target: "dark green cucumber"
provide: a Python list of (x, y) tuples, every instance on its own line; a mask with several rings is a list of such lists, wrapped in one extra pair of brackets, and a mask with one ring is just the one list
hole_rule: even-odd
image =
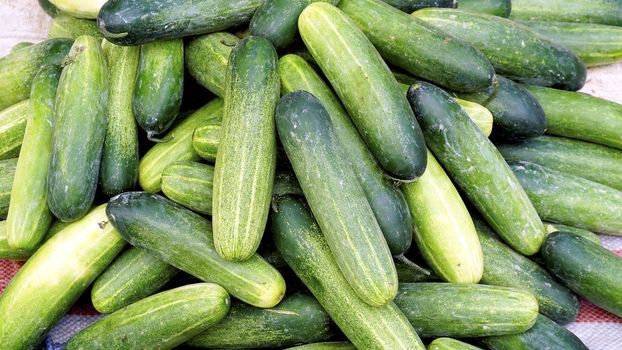
[(260, 0), (214, 0), (210, 1), (198, 0), (188, 0), (181, 2), (173, 0), (165, 0), (161, 1), (151, 0), (138, 2), (134, 0), (113, 0), (107, 2), (101, 9), (98, 16), (98, 23), (100, 30), (108, 40), (116, 44), (129, 45), (143, 44), (152, 41), (176, 38), (219, 31), (248, 22), (255, 11), (264, 1)]
[(214, 248), (210, 222), (193, 212), (161, 196), (142, 192), (128, 192), (111, 199), (107, 211), (108, 216), (124, 238), (133, 245), (148, 250), (156, 257), (205, 281), (221, 284), (232, 296), (257, 307), (267, 308), (272, 307), (280, 301), (285, 291), (285, 282), (279, 273), (259, 256), (255, 255), (243, 262), (234, 262), (228, 261), (219, 256)]
[(559, 283), (545, 270), (541, 266), (529, 259), (519, 254), (496, 238), (490, 227), (480, 220), (473, 219), (479, 236), (484, 256), (484, 270), (481, 283), (491, 285), (516, 288), (526, 290), (537, 298), (540, 312), (561, 324), (569, 323), (575, 319), (579, 311), (579, 305), (575, 296), (564, 286)]
[(31, 87), (33, 79), (41, 67), (48, 64), (57, 65), (61, 64), (64, 60), (72, 45), (72, 40), (64, 38), (57, 38), (44, 41), (12, 52), (0, 59), (0, 110), (3, 110), (15, 104), (28, 98), (31, 92)]
[[(302, 294), (295, 294), (285, 298), (276, 306), (270, 309), (262, 309), (241, 303), (234, 303), (227, 317), (221, 322), (199, 335), (190, 340), (187, 344), (193, 347), (216, 349), (245, 349), (268, 348), (282, 348), (302, 343), (310, 343), (329, 339), (333, 334), (330, 317), (313, 296)], [(244, 335), (240, 336), (239, 330), (243, 330)]]
[(617, 315), (622, 317), (622, 301), (619, 297), (622, 293), (622, 276), (618, 273), (622, 267), (622, 257), (579, 235), (566, 232), (554, 232), (549, 235), (543, 244), (542, 253), (547, 269), (561, 280), (576, 293), (602, 308)]
[(56, 234), (35, 252), (10, 282), (0, 298), (0, 313), (3, 317), (0, 329), (0, 344), (7, 349), (35, 349), (48, 332), (61, 318), (101, 272), (105, 269), (124, 246), (125, 242), (108, 221), (105, 212), (105, 204), (94, 209), (82, 219), (68, 226)]
[(318, 2), (310, 5), (304, 10), (299, 19), (299, 29), (306, 46), (332, 85), (374, 157), (390, 177), (402, 181), (413, 181), (424, 173), (426, 163), (425, 142), (406, 100), (395, 79), (383, 59), (356, 24), (337, 8), (327, 3)]
[(80, 36), (87, 35), (99, 38), (103, 38), (102, 34), (99, 31), (96, 22), (91, 20), (77, 18), (70, 16), (61, 14), (53, 20), (48, 31), (48, 38), (64, 38), (75, 39)]
[(221, 321), (228, 313), (230, 306), (230, 299), (228, 294), (221, 286), (211, 283), (198, 283), (175, 288), (143, 299), (97, 321), (74, 335), (66, 345), (66, 350), (91, 349), (95, 346), (98, 349), (172, 349)]
[[(358, 179), (391, 251), (392, 255), (397, 256), (407, 251), (411, 244), (413, 231), (412, 222), (407, 203), (402, 193), (390, 180), (385, 177), (384, 173), (369, 151), (339, 100), (317, 72), (301, 56), (291, 55), (285, 55), (279, 61), (279, 72), (281, 80), (283, 94), (299, 90), (303, 90), (312, 94), (318, 99), (329, 114), (335, 135), (349, 156), (350, 164)], [(216, 129), (211, 129), (213, 135)]]
[(103, 145), (106, 132), (106, 112), (108, 97), (108, 71), (99, 40), (88, 36), (80, 36), (75, 42), (69, 54), (59, 82), (55, 108), (55, 117), (53, 129), (52, 154), (47, 178), (48, 204), (50, 209), (55, 216), (64, 221), (75, 221), (86, 214), (93, 202), (97, 185)]
[(175, 162), (166, 167), (162, 174), (162, 191), (169, 199), (190, 209), (203, 214), (210, 215), (212, 211), (212, 192), (214, 167), (196, 162)]
[(49, 16), (54, 18), (62, 14), (62, 12), (48, 0), (38, 0), (38, 2), (42, 10), (48, 14)]
[(607, 186), (573, 175), (553, 170), (530, 162), (511, 162), (510, 165), (542, 219), (582, 228), (595, 232), (616, 235), (622, 235), (622, 192)]
[(450, 338), (437, 338), (428, 345), (428, 350), (479, 350), (481, 349), (470, 344), (466, 343)]
[(556, 223), (544, 222), (546, 231), (548, 233), (558, 232), (559, 231), (572, 233), (580, 235), (584, 238), (589, 240), (599, 245), (601, 244), (600, 237), (596, 234), (590, 231), (583, 229), (571, 226)]
[(388, 62), (405, 70), (414, 75), (449, 89), (457, 91), (473, 92), (491, 86), (495, 73), (493, 67), (483, 54), (473, 47), (446, 34), (422, 21), (392, 7), (379, 0), (341, 0), (338, 7), (361, 29), (378, 50), (384, 59)]
[(570, 22), (598, 23), (618, 26), (622, 25), (622, 3), (616, 0), (574, 0), (570, 1), (566, 0), (512, 0), (513, 6), (511, 16), (514, 19), (551, 21)]
[(357, 348), (372, 349), (414, 349), (421, 350), (425, 348), (416, 333), (402, 312), (391, 302), (383, 306), (371, 306), (361, 300), (343, 276), (332, 253), (311, 213), (299, 199), (289, 196), (275, 197), (271, 218), (273, 238), (284, 259), (313, 294), (340, 329)]
[[(397, 276), (389, 248), (363, 190), (354, 172), (345, 160), (344, 145), (337, 139), (328, 114), (319, 100), (306, 91), (295, 91), (284, 96), (279, 103), (276, 114), (276, 123), (280, 139), (311, 209), (323, 232), (339, 267), (349, 284), (364, 302), (375, 306), (384, 305), (392, 300), (397, 290)], [(335, 196), (338, 192), (342, 196)]]
[(286, 350), (354, 350), (356, 349), (351, 343), (347, 342), (322, 342), (318, 343), (307, 344), (289, 348)]
[(141, 300), (157, 292), (178, 273), (178, 269), (157, 258), (149, 252), (141, 248), (131, 247), (117, 257), (95, 281), (91, 290), (91, 300), (94, 307), (100, 313), (109, 314)]
[(55, 6), (62, 12), (67, 14), (78, 18), (82, 18), (93, 19), (97, 17), (99, 11), (102, 6), (107, 0), (49, 0), (51, 4)]
[(515, 249), (525, 255), (532, 255), (538, 251), (544, 237), (544, 227), (537, 213), (519, 182), (496, 148), (469, 118), (459, 105), (445, 92), (430, 84), (422, 82), (411, 86), (407, 96), (417, 118), (423, 129), (429, 148), (453, 180), (500, 235)]
[[(31, 255), (33, 251), (22, 249), (17, 248), (13, 248), (8, 244), (7, 235), (7, 221), (0, 221), (0, 260), (13, 260), (24, 261), (28, 259)], [(0, 169), (2, 166), (1, 161), (0, 163)]]
[(15, 172), (17, 166), (18, 158), (9, 158), (11, 159), (0, 160), (0, 218), (6, 218), (8, 213), (11, 195)]
[(212, 162), (216, 162), (217, 153), (222, 131), (222, 126), (220, 121), (216, 121), (196, 128), (192, 137), (192, 145), (195, 151), (201, 158)]
[(537, 321), (532, 328), (521, 334), (490, 337), (481, 340), (490, 350), (540, 350), (544, 349), (551, 350), (588, 350), (581, 340), (570, 331), (560, 326), (553, 321), (539, 314)]
[(175, 39), (145, 44), (140, 47), (140, 58), (134, 86), (133, 109), (135, 118), (138, 123), (147, 133), (150, 139), (156, 134), (160, 134), (167, 130), (173, 123), (180, 109), (183, 93), (184, 71), (184, 48), (182, 39)]
[(26, 128), (27, 119), (32, 118), (33, 111), (30, 100), (24, 100), (12, 106), (0, 111), (0, 160), (3, 160), (18, 157), (21, 147)]
[(451, 8), (455, 8), (457, 4), (457, 0), (382, 0), (390, 5), (403, 11), (403, 12), (412, 13), (412, 12), (423, 8), (432, 7)]
[(586, 67), (574, 53), (541, 37), (537, 34), (524, 26), (500, 17), (457, 10), (447, 9), (423, 9), (412, 15), (479, 49), (490, 61), (494, 67), (496, 72), (513, 80), (537, 85), (558, 87), (567, 90), (578, 90), (584, 85), (586, 77)]
[(507, 161), (525, 161), (538, 164), (554, 170), (579, 176), (614, 188), (622, 191), (622, 151), (612, 148), (591, 143), (559, 137), (549, 136), (543, 136), (531, 139), (519, 144), (497, 144), (498, 149)]
[(509, 17), (512, 9), (512, 0), (459, 0), (458, 4), (458, 8), (465, 11), (479, 13), (483, 13), (497, 16), (507, 18)]

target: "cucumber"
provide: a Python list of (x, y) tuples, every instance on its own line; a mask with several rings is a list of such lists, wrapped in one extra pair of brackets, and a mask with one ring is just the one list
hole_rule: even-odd
[(599, 245), (601, 244), (600, 237), (596, 234), (590, 231), (583, 229), (566, 225), (554, 223), (544, 222), (546, 231), (548, 233), (558, 232), (559, 231), (572, 233), (580, 235), (584, 238), (593, 242)]
[(540, 312), (561, 324), (569, 323), (575, 319), (579, 311), (579, 305), (576, 297), (564, 286), (559, 283), (545, 270), (538, 264), (519, 254), (497, 239), (490, 227), (480, 220), (475, 218), (474, 222), (482, 246), (484, 258), (484, 269), (481, 283), (484, 284), (522, 289), (534, 295), (538, 301)]
[(353, 350), (357, 349), (349, 342), (340, 342), (334, 341), (336, 342), (323, 342), (301, 345), (289, 348), (286, 350)]
[(477, 350), (481, 348), (479, 348), (467, 343), (462, 342), (451, 338), (437, 338), (428, 345), (428, 350)]
[(53, 20), (48, 31), (48, 38), (64, 38), (75, 39), (80, 36), (87, 35), (99, 38), (103, 38), (102, 34), (99, 31), (96, 22), (91, 20), (77, 18), (70, 16), (61, 14)]
[(486, 136), (490, 136), (492, 132), (493, 128), (493, 124), (494, 118), (490, 110), (483, 106), (477, 103), (460, 99), (455, 97), (456, 102), (460, 105), (470, 118)]
[(503, 239), (522, 254), (531, 255), (538, 251), (544, 237), (544, 227), (537, 213), (519, 182), (494, 146), (468, 117), (457, 103), (445, 92), (430, 84), (422, 82), (410, 87), (408, 98), (419, 122), (422, 126), (431, 151), (450, 176)]
[(622, 25), (622, 3), (616, 0), (599, 0), (595, 1), (585, 0), (512, 0), (513, 5), (511, 17), (514, 19), (571, 22), (598, 23), (618, 26)]
[(441, 336), (458, 337), (478, 337), (496, 335), (521, 333), (532, 327), (538, 314), (538, 302), (530, 293), (517, 289), (493, 286), (477, 285), (465, 285), (446, 283), (411, 283), (401, 285), (394, 302), (404, 313), (420, 336), (425, 337), (437, 337)]
[(482, 89), (491, 85), (495, 74), (493, 67), (483, 54), (471, 46), (454, 38), (416, 18), (394, 8), (378, 0), (340, 0), (339, 7), (367, 36), (387, 62), (399, 67), (416, 76), (452, 90), (470, 92)]
[[(333, 334), (332, 323), (328, 315), (314, 297), (304, 294), (295, 294), (282, 299), (284, 300), (272, 309), (260, 309), (241, 303), (234, 303), (228, 316), (221, 322), (199, 335), (191, 339), (187, 344), (192, 347), (203, 348), (232, 349), (283, 348), (297, 344), (315, 342), (329, 339)], [(243, 330), (244, 335), (240, 336), (239, 330)]]
[(50, 329), (54, 326), (92, 282), (110, 263), (123, 247), (125, 242), (108, 221), (105, 214), (105, 204), (94, 209), (82, 219), (68, 226), (56, 234), (34, 253), (10, 282), (0, 298), (0, 311), (3, 321), (0, 331), (0, 343), (6, 349), (33, 349), (41, 342)]
[(303, 11), (299, 19), (299, 28), (303, 41), (333, 87), (349, 113), (351, 118), (374, 157), (391, 178), (401, 181), (413, 181), (424, 173), (426, 162), (425, 145), (421, 131), (416, 122), (405, 98), (385, 62), (360, 29), (341, 11), (328, 3), (317, 2), (310, 5)]
[(50, 17), (54, 18), (62, 14), (62, 12), (48, 0), (38, 0), (38, 3), (43, 11), (47, 13)]
[(509, 17), (512, 9), (512, 0), (459, 0), (458, 7), (461, 11), (462, 10), (469, 12), (479, 13), (483, 13), (497, 16), (507, 18)]
[(214, 167), (196, 162), (175, 162), (166, 167), (162, 174), (162, 191), (169, 199), (190, 209), (205, 215), (210, 215), (212, 211), (212, 194)]
[(586, 229), (595, 232), (622, 236), (622, 192), (612, 188), (577, 176), (557, 171), (529, 162), (510, 162), (511, 167), (542, 219), (561, 223), (567, 225)]
[(157, 292), (177, 274), (179, 270), (154, 256), (149, 252), (140, 248), (132, 247), (119, 255), (95, 281), (91, 290), (91, 300), (94, 307), (100, 313), (109, 314), (141, 300)]
[(148, 192), (155, 193), (161, 191), (161, 178), (163, 170), (169, 165), (176, 161), (198, 161), (200, 158), (194, 150), (192, 146), (192, 136), (194, 131), (197, 127), (210, 122), (210, 120), (221, 119), (223, 112), (223, 102), (221, 98), (216, 98), (204, 106), (182, 121), (177, 125), (162, 138), (168, 142), (159, 143), (155, 144), (141, 159), (139, 163), (139, 171), (138, 180), (142, 189)]
[(214, 0), (210, 1), (198, 0), (186, 0), (182, 2), (171, 0), (154, 1), (113, 0), (107, 2), (101, 9), (98, 16), (98, 23), (100, 30), (108, 40), (116, 44), (127, 45), (143, 44), (148, 42), (214, 32), (239, 25), (248, 22), (255, 11), (263, 2), (263, 0)]
[(402, 312), (391, 302), (383, 306), (371, 306), (361, 300), (343, 276), (332, 253), (311, 213), (299, 199), (291, 196), (275, 197), (271, 218), (273, 238), (278, 249), (287, 263), (313, 294), (332, 319), (355, 347), (367, 349), (426, 349)]
[(556, 87), (568, 90), (578, 90), (584, 85), (586, 77), (586, 67), (574, 53), (543, 38), (526, 27), (503, 18), (495, 16), (450, 9), (423, 9), (412, 15), (479, 49), (491, 62), (497, 73), (516, 81), (538, 85)]
[[(355, 174), (343, 161), (344, 153), (343, 146), (336, 137), (328, 113), (317, 98), (305, 91), (295, 91), (284, 96), (279, 103), (276, 114), (276, 123), (281, 142), (294, 169), (296, 176), (339, 267), (345, 278), (358, 296), (365, 302), (373, 306), (385, 305), (393, 299), (397, 290), (397, 275), (388, 246), (371, 208)], [(334, 196), (339, 192), (344, 196)]]
[(407, 251), (412, 243), (413, 228), (408, 205), (402, 193), (390, 180), (385, 177), (384, 173), (369, 151), (339, 100), (317, 72), (302, 57), (295, 55), (285, 55), (279, 61), (279, 72), (281, 80), (283, 94), (298, 90), (304, 90), (314, 95), (322, 104), (330, 116), (335, 134), (350, 160), (349, 164), (354, 171), (363, 189), (393, 256), (397, 256)]
[(9, 158), (11, 159), (0, 160), (0, 217), (5, 218), (8, 213), (12, 189), (18, 158)]
[(410, 209), (414, 225), (414, 237), (416, 244), (424, 259), (437, 275), (446, 281), (453, 283), (478, 283), (482, 276), (483, 266), (482, 250), (470, 215), (458, 192), (445, 172), (432, 154), (428, 151), (427, 170), (417, 182), (401, 185)]
[(481, 340), (490, 350), (540, 350), (544, 349), (551, 350), (589, 350), (578, 337), (568, 330), (558, 325), (554, 322), (544, 316), (539, 315), (535, 325), (527, 331), (521, 334), (490, 337)]
[(184, 342), (222, 320), (228, 313), (230, 306), (229, 294), (220, 286), (210, 283), (197, 283), (162, 292), (139, 301), (97, 321), (79, 332), (67, 343), (65, 349), (69, 350), (82, 349), (93, 349), (94, 345), (97, 349), (173, 349)]
[(548, 236), (542, 248), (542, 255), (545, 261), (546, 267), (576, 293), (602, 308), (618, 316), (622, 316), (622, 301), (619, 297), (622, 292), (622, 279), (618, 272), (622, 265), (622, 258), (597, 244), (586, 239), (582, 236), (566, 232), (554, 232)]
[(33, 111), (30, 100), (27, 99), (1, 111), (0, 112), (0, 160), (3, 160), (18, 157), (20, 152), (26, 128), (27, 119), (32, 118)]
[[(28, 259), (31, 255), (33, 251), (22, 249), (17, 248), (13, 248), (8, 244), (7, 235), (7, 221), (0, 221), (0, 260), (13, 260), (24, 261)], [(2, 165), (0, 162), (0, 168)]]
[(143, 192), (128, 192), (115, 197), (109, 202), (107, 212), (108, 216), (124, 238), (134, 246), (148, 250), (156, 257), (207, 282), (213, 282), (221, 285), (233, 296), (249, 304), (264, 308), (272, 307), (280, 302), (285, 290), (285, 282), (279, 273), (259, 256), (255, 255), (245, 262), (231, 262), (220, 257), (215, 250), (212, 240), (211, 225), (209, 221), (177, 204), (160, 196)]
[[(194, 150), (201, 158), (211, 162), (216, 162), (218, 147), (221, 137), (222, 127), (221, 122), (215, 121), (214, 122), (196, 128), (192, 137), (192, 145)], [(210, 204), (209, 203), (211, 209), (211, 202)]]
[(11, 193), (11, 201), (7, 218), (7, 237), (10, 247), (32, 251), (38, 246), (46, 233), (52, 221), (52, 216), (47, 201), (47, 184), (48, 164), (51, 158), (52, 144), (52, 127), (54, 120), (54, 108), (57, 88), (62, 70), (61, 66), (44, 66), (35, 77), (30, 100), (33, 112), (28, 121), (18, 161)]
[(611, 187), (622, 191), (622, 151), (604, 146), (560, 137), (548, 136), (542, 136), (525, 141), (520, 144), (512, 144), (498, 143), (496, 146), (507, 161), (525, 161), (538, 164), (554, 170), (571, 174), (585, 178)]
[(164, 133), (172, 124), (180, 109), (183, 93), (184, 71), (184, 48), (182, 39), (175, 39), (145, 44), (140, 47), (140, 58), (134, 87), (133, 109), (136, 120), (142, 129), (146, 131), (150, 140), (154, 135)]
[(27, 47), (34, 45), (34, 43), (30, 42), (18, 42), (18, 43), (11, 47), (11, 52)]
[(439, 7), (454, 8), (458, 5), (456, 0), (382, 0), (390, 5), (403, 11), (403, 12), (412, 13), (412, 12), (423, 8), (432, 7)]
[(92, 19), (96, 18), (101, 8), (107, 0), (49, 0), (49, 2), (58, 8), (62, 12), (77, 18), (83, 18)]

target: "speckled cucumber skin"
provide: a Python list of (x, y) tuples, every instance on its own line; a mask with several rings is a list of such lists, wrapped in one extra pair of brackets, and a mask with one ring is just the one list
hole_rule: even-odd
[(285, 293), (285, 283), (279, 272), (257, 255), (243, 262), (233, 262), (225, 260), (217, 254), (214, 247), (210, 222), (199, 215), (161, 196), (144, 192), (127, 192), (112, 199), (109, 203), (107, 211), (108, 216), (124, 238), (133, 245), (148, 250), (156, 257), (207, 282), (213, 282), (221, 285), (233, 296), (256, 307), (269, 308), (279, 303)]
[(8, 213), (12, 189), (18, 158), (11, 158), (9, 159), (0, 160), (0, 217), (6, 218)]
[(289, 196), (275, 198), (271, 217), (273, 238), (279, 251), (288, 264), (316, 298), (347, 338), (358, 348), (371, 349), (414, 349), (421, 350), (425, 348), (409, 322), (392, 301), (383, 306), (371, 306), (361, 300), (343, 276), (324, 237), (311, 213), (299, 199)]
[(497, 73), (516, 81), (538, 85), (555, 87), (574, 91), (578, 90), (584, 85), (586, 77), (586, 67), (574, 53), (543, 38), (524, 26), (503, 18), (495, 16), (450, 9), (424, 9), (413, 13), (413, 15), (457, 38), (476, 47), (490, 60)]
[(383, 57), (388, 62), (401, 68), (416, 76), (435, 83), (451, 90), (470, 92), (485, 88), (492, 84), (495, 73), (492, 66), (485, 56), (473, 47), (446, 34), (422, 21), (392, 7), (379, 0), (341, 0), (338, 6), (365, 34), (378, 50)]
[(412, 12), (423, 8), (432, 7), (451, 8), (455, 8), (457, 4), (457, 0), (382, 0), (390, 5), (403, 11), (403, 12), (412, 13)]
[(458, 9), (470, 12), (479, 13), (483, 13), (497, 16), (507, 18), (509, 17), (512, 9), (512, 0), (458, 0)]
[(470, 344), (466, 343), (450, 338), (437, 338), (431, 342), (428, 346), (427, 350), (479, 350), (481, 349)]
[(143, 44), (152, 41), (177, 38), (188, 36), (215, 32), (248, 22), (255, 11), (262, 4), (264, 0), (216, 0), (212, 1), (196, 0), (189, 0), (181, 2), (174, 0), (150, 0), (146, 1), (128, 0), (113, 0), (107, 2), (102, 8), (98, 16), (98, 24), (101, 31), (107, 39), (116, 44), (129, 45)]
[(308, 344), (287, 348), (287, 350), (354, 350), (356, 349), (351, 343), (347, 342), (340, 342), (334, 341), (336, 342), (323, 342)]
[(105, 269), (124, 246), (125, 242), (108, 221), (105, 214), (105, 204), (94, 209), (82, 219), (66, 227), (51, 238), (29, 259), (11, 281), (0, 298), (0, 311), (3, 321), (0, 331), (0, 344), (7, 349), (34, 349), (48, 332), (69, 309), (97, 276)]
[(149, 252), (141, 248), (131, 247), (117, 257), (95, 281), (91, 290), (91, 300), (94, 307), (99, 313), (109, 314), (141, 300), (155, 293), (173, 278), (180, 270), (159, 259)]
[(571, 226), (556, 223), (544, 222), (547, 233), (559, 232), (558, 231), (573, 233), (577, 234), (588, 240), (589, 240), (599, 245), (601, 244), (601, 240), (598, 235), (588, 230)]
[(196, 162), (175, 162), (166, 167), (162, 174), (162, 191), (169, 199), (190, 209), (205, 215), (210, 215), (212, 211), (212, 194), (214, 167), (210, 165), (203, 164)]
[(230, 54), (233, 49), (241, 39), (234, 35), (226, 32), (218, 32), (197, 37), (188, 43), (185, 48), (186, 52), (185, 58), (186, 62), (186, 68), (192, 77), (203, 86), (219, 97), (224, 98), (226, 75)]
[(446, 93), (433, 85), (421, 82), (412, 86), (408, 93), (408, 98), (427, 139), (428, 147), (450, 176), (498, 233), (515, 249), (525, 255), (535, 254), (539, 249), (544, 237), (544, 227), (537, 213), (519, 182), (496, 148), (469, 118), (457, 103)]
[(112, 350), (121, 349), (161, 349), (166, 350), (174, 348), (220, 321), (227, 315), (230, 307), (230, 299), (228, 294), (221, 286), (211, 283), (197, 283), (165, 291), (136, 302), (97, 321), (76, 334), (66, 345), (66, 350), (108, 349)]
[(622, 192), (607, 186), (573, 175), (553, 170), (530, 162), (510, 162), (511, 167), (542, 219), (577, 227), (600, 233), (622, 236)]
[(99, 11), (102, 6), (108, 0), (49, 0), (49, 2), (59, 9), (62, 12), (78, 18), (82, 18), (93, 19), (97, 17)]
[(551, 21), (570, 22), (599, 23), (619, 26), (622, 25), (622, 3), (616, 0), (575, 0), (571, 1), (563, 0), (512, 0), (513, 6), (511, 16), (512, 19)]
[(423, 174), (426, 165), (425, 144), (421, 131), (415, 120), (404, 96), (385, 62), (365, 35), (341, 10), (327, 3), (318, 2), (310, 5), (301, 13), (298, 24), (301, 35), (306, 46), (343, 103), (358, 130), (374, 157), (389, 176), (399, 181), (413, 181)]
[(48, 31), (48, 39), (57, 38), (64, 38), (75, 39), (80, 36), (84, 35), (88, 35), (99, 38), (103, 38), (102, 34), (99, 31), (96, 22), (91, 20), (77, 18), (67, 15), (61, 14), (53, 20)]
[(214, 163), (216, 159), (222, 131), (222, 127), (221, 122), (216, 122), (196, 128), (192, 137), (192, 145), (195, 151), (201, 158)]
[[(304, 294), (295, 294), (282, 299), (284, 300), (272, 309), (260, 309), (241, 303), (234, 303), (227, 317), (221, 322), (188, 341), (188, 345), (199, 348), (236, 349), (281, 348), (297, 344), (315, 342), (329, 339), (333, 335), (332, 322), (326, 312), (314, 297)], [(244, 336), (240, 336), (240, 330), (244, 330)]]

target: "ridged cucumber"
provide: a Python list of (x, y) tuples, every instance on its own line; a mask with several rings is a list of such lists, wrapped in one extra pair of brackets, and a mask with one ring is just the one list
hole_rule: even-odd
[(192, 145), (195, 151), (201, 158), (211, 162), (216, 162), (217, 153), (222, 131), (222, 127), (221, 122), (217, 121), (196, 128), (192, 137)]
[(512, 0), (458, 0), (458, 9), (470, 12), (483, 13), (497, 16), (507, 18), (509, 17), (512, 9)]
[(479, 350), (481, 349), (470, 344), (466, 343), (450, 338), (437, 338), (428, 345), (428, 350)]
[[(24, 261), (28, 259), (31, 255), (32, 251), (28, 250), (12, 248), (8, 243), (7, 236), (7, 221), (0, 221), (0, 260), (13, 260)], [(1, 161), (0, 163), (0, 169), (2, 166)]]
[(353, 350), (357, 349), (350, 343), (348, 342), (340, 342), (334, 341), (336, 342), (324, 342), (308, 344), (298, 346), (289, 348), (285, 350)]
[(51, 4), (55, 6), (61, 11), (74, 17), (92, 19), (96, 18), (101, 8), (107, 0), (49, 0)]
[(48, 31), (48, 38), (64, 38), (75, 39), (80, 36), (87, 35), (99, 38), (103, 38), (102, 34), (99, 31), (96, 22), (91, 20), (77, 18), (70, 16), (61, 14), (53, 20)]
[(9, 158), (11, 159), (0, 160), (0, 218), (6, 218), (9, 208), (12, 189), (18, 158)]
[(33, 112), (30, 100), (28, 99), (15, 104), (1, 111), (0, 112), (0, 160), (3, 160), (13, 158), (18, 158), (26, 129), (27, 119), (31, 119)]
[(432, 7), (451, 8), (455, 8), (457, 4), (457, 0), (382, 0), (385, 2), (396, 8), (408, 13), (412, 13), (412, 12), (423, 8)]
[(515, 19), (570, 22), (600, 23), (619, 26), (622, 25), (622, 3), (616, 0), (598, 0), (594, 1), (588, 0), (512, 0), (513, 6), (511, 17)]
[(214, 167), (196, 162), (175, 162), (166, 167), (162, 174), (162, 192), (170, 199), (177, 203), (202, 214), (210, 215), (212, 211), (212, 194)]
[(544, 222), (546, 231), (548, 233), (558, 232), (559, 231), (572, 233), (580, 235), (584, 238), (593, 242), (599, 245), (601, 244), (600, 237), (596, 234), (590, 231), (583, 229), (571, 226), (556, 223)]

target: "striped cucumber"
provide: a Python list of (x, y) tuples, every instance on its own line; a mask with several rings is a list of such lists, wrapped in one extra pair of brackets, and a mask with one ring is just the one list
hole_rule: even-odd
[(324, 342), (308, 344), (298, 346), (289, 348), (286, 350), (354, 350), (356, 349), (351, 343), (347, 342), (340, 342), (334, 341), (336, 342)]
[(18, 157), (20, 152), (26, 128), (27, 120), (32, 118), (33, 113), (31, 101), (27, 99), (12, 106), (0, 111), (0, 160), (3, 160)]
[(622, 3), (616, 0), (553, 0), (512, 0), (513, 7), (511, 15), (512, 19), (537, 20), (547, 21), (597, 23), (620, 26), (622, 23)]
[(426, 165), (425, 142), (406, 100), (385, 62), (365, 35), (342, 11), (327, 3), (318, 2), (310, 5), (303, 11), (299, 19), (299, 29), (304, 42), (315, 60), (335, 90), (374, 157), (390, 177), (403, 181), (413, 181), (423, 174)]
[(194, 150), (201, 158), (211, 162), (216, 162), (218, 147), (220, 141), (222, 129), (221, 121), (214, 121), (214, 122), (198, 127), (195, 130), (192, 137), (192, 145)]
[(450, 338), (437, 338), (428, 345), (428, 350), (479, 350), (481, 349), (470, 344), (466, 343)]
[(404, 12), (411, 13), (414, 11), (424, 8), (431, 7), (435, 7), (454, 8), (458, 5), (456, 0), (382, 0), (390, 5), (403, 11)]
[(0, 160), (0, 218), (6, 218), (8, 213), (12, 189), (18, 158), (9, 158), (11, 159)]
[(512, 0), (459, 0), (458, 5), (458, 9), (463, 10), (469, 12), (479, 13), (483, 13), (497, 16), (507, 18), (509, 17), (512, 9)]
[(212, 194), (214, 167), (196, 162), (175, 162), (166, 167), (162, 174), (162, 192), (170, 199), (177, 203), (202, 214), (210, 215), (212, 211)]
[[(7, 221), (0, 221), (0, 260), (13, 260), (24, 261), (28, 259), (31, 255), (33, 251), (16, 248), (12, 248), (8, 243), (7, 236)], [(0, 162), (0, 168), (3, 166)]]
[(583, 229), (571, 226), (556, 223), (544, 222), (547, 234), (560, 231), (563, 232), (567, 232), (576, 234), (599, 245), (601, 244), (600, 237), (596, 234), (590, 231)]
[(49, 0), (49, 2), (55, 6), (61, 11), (74, 17), (92, 19), (97, 18), (98, 13), (103, 5), (108, 0)]
[(53, 20), (48, 31), (48, 39), (57, 38), (64, 38), (75, 39), (80, 36), (87, 35), (99, 38), (103, 38), (102, 34), (99, 31), (96, 22), (91, 20), (72, 17), (67, 15), (61, 14)]

